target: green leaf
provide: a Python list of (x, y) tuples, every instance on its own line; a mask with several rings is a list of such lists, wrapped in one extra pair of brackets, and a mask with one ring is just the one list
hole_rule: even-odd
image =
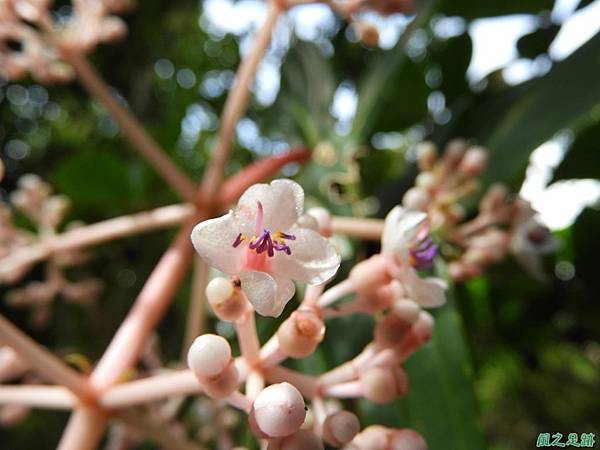
[(410, 358), (405, 364), (410, 380), (410, 390), (408, 396), (401, 401), (399, 406), (402, 424), (418, 430), (427, 440), (430, 450), (470, 450), (486, 448), (485, 441), (478, 416), (478, 412), (473, 390), (472, 372), (462, 330), (462, 323), (454, 302), (454, 292), (451, 288), (447, 293), (448, 301), (446, 305), (433, 313), (436, 320), (434, 335), (431, 341)]
[(460, 131), (464, 136), (474, 136), (489, 149), (490, 160), (488, 165), (494, 170), (488, 170), (484, 175), (484, 181), (488, 183), (495, 180), (511, 180), (526, 167), (531, 151), (554, 136), (557, 131), (577, 125), (580, 121), (587, 120), (589, 111), (600, 104), (600, 77), (596, 76), (600, 69), (600, 35), (597, 35), (568, 58), (555, 64), (547, 75), (508, 89), (483, 101), (480, 105), (472, 108), (462, 119), (463, 127)]
[(576, 135), (575, 139), (569, 148), (563, 160), (554, 173), (553, 180), (580, 178), (600, 178), (600, 158), (598, 158), (600, 149), (600, 121), (586, 128)]
[(57, 166), (54, 176), (57, 187), (60, 192), (70, 197), (77, 205), (90, 207), (122, 205), (127, 202), (131, 191), (129, 181), (129, 177), (126, 165), (115, 156), (106, 151), (96, 150), (87, 150), (76, 154), (64, 160)]

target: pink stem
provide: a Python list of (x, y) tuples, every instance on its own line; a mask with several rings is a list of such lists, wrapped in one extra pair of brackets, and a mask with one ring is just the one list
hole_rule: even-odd
[(155, 209), (150, 211), (127, 215), (70, 230), (58, 235), (46, 238), (42, 241), (14, 251), (0, 262), (0, 279), (21, 267), (32, 265), (45, 259), (54, 254), (97, 244), (115, 239), (180, 224), (194, 213), (194, 207), (189, 204), (178, 204)]
[(336, 233), (368, 240), (380, 240), (382, 235), (384, 226), (384, 221), (380, 219), (361, 219), (345, 217), (332, 217), (332, 229), (333, 233)]
[(224, 399), (228, 404), (238, 409), (247, 413), (251, 412), (252, 406), (252, 402), (249, 398), (238, 391), (234, 391), (232, 394)]
[(205, 261), (197, 255), (194, 256), (194, 267), (192, 283), (192, 293), (187, 315), (187, 320), (181, 358), (182, 362), (186, 360), (188, 350), (196, 337), (202, 334), (205, 328), (206, 314), (206, 304), (205, 291), (208, 280), (208, 272), (209, 268)]
[(67, 389), (60, 386), (28, 385), (13, 385), (9, 386), (0, 386), (0, 404), (4, 405), (9, 404), (13, 404), (24, 405), (32, 407), (52, 409), (73, 409), (79, 400)]
[(274, 383), (288, 382), (292, 384), (307, 398), (311, 399), (317, 394), (318, 388), (317, 379), (313, 376), (308, 375), (280, 366), (276, 366), (266, 370), (265, 373), (266, 378), (269, 382)]
[(194, 374), (189, 370), (183, 370), (179, 371), (158, 375), (117, 385), (106, 390), (99, 399), (99, 404), (106, 409), (117, 409), (157, 401), (165, 398), (177, 396), (183, 396), (193, 394), (199, 394), (202, 390), (198, 381)]
[(260, 359), (260, 344), (259, 342), (256, 327), (254, 310), (250, 309), (235, 323), (235, 327), (239, 344), (241, 348), (242, 355), (250, 367), (254, 366)]
[(189, 240), (191, 229), (196, 222), (194, 217), (178, 234), (175, 240), (162, 257), (140, 293), (128, 315), (122, 323), (110, 344), (95, 369), (90, 379), (92, 385), (98, 392), (119, 381), (127, 369), (134, 365), (137, 358), (143, 350), (149, 336), (165, 313), (186, 273), (186, 269), (192, 257), (192, 247)]
[(357, 381), (348, 382), (329, 386), (324, 388), (324, 395), (332, 397), (341, 398), (355, 398), (363, 396), (363, 389), (361, 384)]
[(246, 382), (246, 386), (245, 393), (248, 398), (253, 402), (261, 391), (265, 388), (265, 381), (263, 376), (261, 372), (257, 370), (252, 370), (248, 375)]
[(268, 6), (267, 17), (265, 21), (254, 37), (253, 45), (249, 52), (242, 60), (237, 72), (233, 87), (227, 98), (222, 115), (214, 154), (204, 175), (201, 188), (202, 198), (207, 199), (213, 198), (218, 191), (223, 179), (225, 167), (230, 155), (236, 125), (244, 113), (250, 98), (251, 88), (259, 65), (268, 48), (273, 30), (281, 13), (281, 9), (277, 2), (270, 1)]
[(107, 419), (102, 413), (95, 409), (90, 407), (82, 407), (75, 410), (71, 416), (57, 448), (57, 450), (95, 450), (99, 444), (103, 436), (107, 423)]
[(275, 366), (281, 363), (287, 359), (287, 355), (280, 349), (278, 338), (275, 334), (262, 348), (260, 352), (261, 367), (265, 369)]
[(316, 303), (319, 308), (325, 308), (329, 306), (333, 303), (345, 296), (351, 293), (355, 290), (354, 286), (350, 280), (347, 279), (330, 288), (323, 293), (319, 298)]
[(80, 398), (88, 398), (90, 393), (85, 378), (72, 369), (56, 356), (38, 344), (2, 316), (0, 314), (0, 341), (14, 349), (24, 361), (28, 363), (30, 367), (38, 371), (44, 376), (58, 384), (65, 386)]

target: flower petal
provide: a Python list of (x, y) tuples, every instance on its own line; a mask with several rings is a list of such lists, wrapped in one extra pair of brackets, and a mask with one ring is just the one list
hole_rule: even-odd
[(335, 275), (340, 265), (341, 258), (335, 246), (329, 239), (325, 238), (315, 231), (307, 228), (295, 227), (290, 231), (296, 238), (294, 241), (286, 241), (291, 250), (291, 255), (279, 253), (275, 256), (272, 265), (272, 272), (303, 282), (310, 284), (319, 284), (325, 282)]
[(422, 225), (427, 219), (427, 214), (420, 211), (416, 211), (396, 206), (386, 215), (384, 230), (382, 236), (382, 253), (399, 256), (404, 260), (408, 259), (409, 243), (415, 239)]
[(295, 285), (290, 279), (285, 277), (258, 271), (244, 271), (240, 273), (241, 288), (258, 313), (264, 316), (278, 317), (283, 311), (286, 305), (293, 296), (295, 292)]
[(253, 234), (256, 221), (257, 207), (257, 202), (261, 202), (263, 209), (263, 228), (267, 228), (274, 232), (278, 230), (287, 231), (294, 225), (303, 211), (304, 197), (304, 191), (299, 184), (291, 180), (280, 179), (273, 181), (269, 184), (256, 184), (247, 189), (239, 199), (238, 206), (235, 210), (235, 220), (246, 230), (250, 226)]
[(237, 237), (240, 231), (236, 230), (232, 212), (220, 217), (204, 221), (195, 226), (191, 234), (191, 239), (195, 249), (200, 256), (210, 265), (228, 274), (233, 275), (238, 273), (241, 267), (241, 257), (243, 253), (242, 247), (234, 248), (232, 244)]
[(409, 269), (404, 272), (402, 281), (411, 299), (423, 307), (437, 307), (441, 306), (446, 302), (445, 291), (447, 288), (447, 284), (443, 279), (432, 277), (422, 279), (413, 269)]

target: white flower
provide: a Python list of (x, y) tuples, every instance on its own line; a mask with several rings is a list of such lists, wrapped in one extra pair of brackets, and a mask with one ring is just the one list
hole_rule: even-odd
[(282, 179), (266, 184), (256, 184), (247, 189), (240, 198), (237, 207), (224, 216), (202, 222), (195, 227), (191, 236), (195, 249), (209, 264), (230, 275), (239, 276), (242, 289), (259, 314), (278, 317), (294, 294), (295, 287), (291, 279), (315, 285), (325, 282), (335, 274), (340, 264), (340, 257), (332, 243), (312, 229), (300, 227), (297, 223), (303, 211), (304, 193), (300, 185), (293, 181)]
[(545, 281), (547, 277), (543, 270), (542, 255), (552, 252), (558, 247), (558, 242), (546, 227), (538, 220), (537, 213), (528, 202), (520, 201), (519, 205), (520, 209), (513, 223), (511, 232), (510, 249), (511, 252), (517, 260), (532, 276), (541, 281)]
[(382, 240), (382, 254), (388, 257), (392, 264), (394, 275), (403, 285), (410, 297), (421, 306), (428, 307), (437, 307), (445, 304), (445, 295), (446, 283), (443, 279), (432, 277), (421, 279), (415, 269), (424, 269), (431, 266), (438, 249), (429, 236), (429, 226), (426, 213), (407, 209), (397, 206), (390, 211), (386, 217)]

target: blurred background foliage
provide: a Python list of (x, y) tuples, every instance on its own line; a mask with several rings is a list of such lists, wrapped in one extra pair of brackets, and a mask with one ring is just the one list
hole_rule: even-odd
[[(555, 3), (549, 0), (442, 0), (417, 2), (417, 15), (390, 49), (371, 49), (359, 43), (348, 25), (339, 18), (310, 42), (294, 31), (297, 21), (285, 20), (267, 60), (272, 70), (259, 78), (252, 104), (238, 128), (238, 138), (228, 172), (232, 174), (251, 161), (298, 145), (314, 148), (313, 162), (307, 167), (288, 166), (283, 173), (297, 178), (307, 190), (309, 203), (326, 205), (339, 214), (382, 217), (400, 199), (415, 177), (414, 145), (425, 138), (440, 144), (460, 135), (489, 148), (491, 159), (483, 184), (502, 181), (519, 191), (533, 150), (558, 135), (565, 155), (547, 181), (600, 178), (597, 144), (600, 134), (600, 34), (593, 37), (565, 59), (554, 61), (547, 54), (562, 25), (549, 14)], [(571, 226), (555, 231), (563, 246), (546, 264), (549, 280), (544, 284), (529, 278), (513, 260), (491, 268), (485, 275), (451, 289), (449, 304), (438, 312), (435, 340), (407, 362), (413, 388), (407, 399), (385, 408), (361, 401), (354, 405), (364, 424), (410, 425), (425, 434), (432, 450), (512, 450), (532, 448), (539, 432), (600, 432), (600, 285), (596, 259), (600, 245), (600, 212), (594, 207), (586, 209)], [(189, 176), (199, 180), (212, 147), (220, 112), (241, 55), (248, 45), (248, 31), (226, 32), (211, 24), (201, 1), (145, 1), (126, 17), (130, 35), (121, 45), (100, 47), (91, 59), (109, 83)], [(91, 222), (179, 201), (145, 163), (131, 151), (108, 114), (76, 85), (43, 87), (29, 80), (0, 84), (0, 150), (8, 172), (0, 191), (4, 199), (23, 173), (36, 172), (73, 200), (69, 219)], [(70, 274), (74, 278), (93, 273), (107, 284), (100, 301), (86, 308), (59, 301), (54, 304), (52, 326), (42, 330), (31, 327), (27, 312), (0, 305), (1, 311), (58, 354), (82, 353), (94, 360), (99, 357), (174, 232), (167, 230), (120, 240), (93, 249), (94, 260)], [(531, 14), (536, 26), (517, 41), (518, 58), (543, 68), (521, 84), (507, 83), (500, 69), (475, 82), (466, 76), (474, 50), (469, 24), (476, 19), (514, 14)], [(355, 355), (371, 338), (372, 321), (362, 316), (331, 321), (325, 343), (314, 356), (293, 365), (316, 373)], [(2, 449), (54, 448), (67, 415), (37, 411), (19, 426), (0, 430)], [(190, 288), (187, 282), (158, 331), (165, 360), (175, 361), (179, 356)], [(354, 256), (362, 257), (377, 250), (375, 244), (344, 241), (345, 261), (341, 273), (347, 273)], [(278, 321), (263, 318), (259, 325), (263, 339), (276, 329)], [(355, 101), (336, 109), (336, 98), (345, 92)], [(454, 25), (450, 34), (436, 31), (443, 19)], [(221, 323), (213, 323), (221, 334), (230, 337), (233, 331)], [(42, 268), (36, 268), (25, 282), (42, 276)], [(581, 1), (577, 8), (590, 8), (596, 2)]]

